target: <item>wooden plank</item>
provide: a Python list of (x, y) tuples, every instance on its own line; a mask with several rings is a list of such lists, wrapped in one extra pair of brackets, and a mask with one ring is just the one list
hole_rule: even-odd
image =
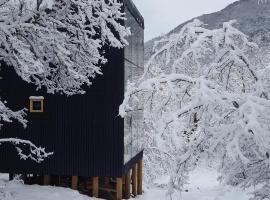
[(116, 200), (122, 200), (122, 183), (123, 185), (122, 181), (122, 177), (120, 178), (116, 178)]
[(137, 194), (137, 165), (135, 164), (132, 169), (132, 193), (135, 197)]
[[(98, 189), (99, 191), (103, 191), (116, 193), (116, 188), (114, 187), (115, 188), (110, 187), (112, 186), (106, 187), (99, 186)], [(87, 188), (88, 190), (92, 190), (94, 188), (92, 186), (88, 186)]]
[(44, 100), (42, 100), (41, 103), (41, 108), (40, 112), (44, 112)]
[(29, 111), (32, 112), (33, 112), (33, 101), (31, 99), (29, 102)]
[(99, 192), (99, 177), (93, 177), (92, 180), (92, 196), (98, 198)]
[(116, 193), (117, 192), (115, 188), (107, 187), (98, 187), (100, 188), (98, 189), (103, 191)]
[(72, 183), (71, 187), (73, 190), (77, 190), (78, 188), (78, 176), (72, 176)]
[(140, 196), (142, 193), (142, 167), (143, 163), (141, 159), (138, 163), (138, 167), (137, 178), (137, 183), (138, 181), (137, 186), (137, 192)]
[(125, 178), (125, 199), (129, 199), (130, 197), (130, 185), (131, 183), (130, 170), (128, 170), (126, 175)]
[(50, 175), (44, 175), (43, 180), (43, 185), (50, 185)]

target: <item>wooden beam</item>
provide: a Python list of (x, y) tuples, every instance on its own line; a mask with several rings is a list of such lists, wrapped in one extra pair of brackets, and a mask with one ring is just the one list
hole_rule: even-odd
[(120, 178), (116, 178), (116, 200), (122, 200), (122, 183), (123, 185), (122, 181), (122, 177)]
[(138, 163), (138, 167), (137, 180), (138, 184), (137, 182), (137, 192), (140, 196), (142, 193), (142, 167), (143, 163), (141, 159)]
[(130, 197), (130, 182), (131, 184), (130, 170), (128, 170), (126, 175), (125, 176), (125, 199), (129, 199)]
[(132, 193), (135, 197), (137, 194), (137, 164), (135, 164), (132, 169)]
[(104, 177), (104, 185), (105, 187), (109, 187), (110, 183), (110, 178), (108, 177)]
[(72, 176), (72, 183), (71, 187), (73, 190), (77, 190), (78, 188), (78, 176)]
[(117, 193), (116, 188), (106, 187), (99, 187), (99, 190), (103, 191), (116, 193), (116, 191)]
[(43, 180), (43, 185), (50, 185), (50, 175), (44, 175)]
[(92, 196), (98, 198), (99, 192), (99, 177), (93, 177), (92, 180)]

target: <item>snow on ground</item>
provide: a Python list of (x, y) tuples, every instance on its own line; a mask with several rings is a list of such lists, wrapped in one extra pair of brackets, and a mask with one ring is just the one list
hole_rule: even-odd
[[(241, 189), (234, 188), (227, 186), (221, 185), (216, 181), (217, 173), (212, 170), (206, 169), (201, 169), (194, 172), (191, 177), (189, 185), (184, 189), (187, 191), (180, 194), (175, 194), (171, 200), (197, 200), (198, 198), (201, 200), (248, 200), (250, 196), (249, 197), (249, 193), (253, 190), (246, 191), (242, 191)], [(94, 199), (80, 194), (76, 191), (67, 188), (55, 187), (52, 186), (24, 185), (15, 181), (8, 182), (8, 176), (4, 174), (0, 174), (0, 200), (92, 200)], [(163, 200), (170, 199), (166, 194), (166, 190), (161, 188), (151, 188), (145, 187), (144, 190), (145, 191), (143, 195), (136, 198), (136, 200)], [(165, 181), (166, 179), (162, 176), (160, 181)]]
[[(208, 169), (201, 169), (193, 172), (190, 178), (190, 184), (184, 188), (185, 192), (181, 194), (175, 194), (172, 199), (173, 200), (198, 200), (196, 199), (205, 200), (248, 200), (250, 197), (249, 193), (251, 193), (252, 189), (245, 191), (241, 190), (241, 189), (223, 185), (217, 181), (218, 174), (214, 170)], [(145, 189), (145, 193), (142, 197), (138, 197), (137, 200), (162, 200), (171, 199), (170, 197), (166, 196), (166, 191), (163, 189), (154, 189), (148, 188), (150, 189)], [(165, 180), (163, 176), (161, 183)]]
[(0, 174), (0, 200), (94, 200), (94, 198), (91, 198), (84, 195), (79, 194), (79, 192), (66, 188), (57, 187), (49, 186), (27, 185), (22, 184), (17, 181), (8, 181), (8, 176), (3, 174)]

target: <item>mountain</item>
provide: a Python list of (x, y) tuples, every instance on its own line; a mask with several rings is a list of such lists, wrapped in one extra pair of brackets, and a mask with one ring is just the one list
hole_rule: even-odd
[[(266, 51), (270, 49), (270, 2), (258, 4), (258, 0), (241, 0), (231, 4), (222, 10), (214, 13), (202, 15), (196, 18), (200, 20), (206, 24), (206, 28), (213, 29), (221, 27), (224, 22), (231, 20), (236, 19), (238, 23), (237, 22), (236, 28), (237, 28), (250, 37), (251, 41), (256, 42), (260, 47)], [(155, 42), (162, 38), (161, 37), (157, 37), (145, 43), (145, 60), (148, 60), (151, 55), (153, 54), (152, 49)], [(189, 22), (194, 20), (193, 19), (181, 24), (167, 34), (168, 35), (179, 32), (184, 25)]]

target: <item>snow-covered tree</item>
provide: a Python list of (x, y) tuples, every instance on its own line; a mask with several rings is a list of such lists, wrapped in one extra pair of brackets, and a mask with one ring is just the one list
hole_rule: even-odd
[(169, 189), (170, 193), (175, 189), (181, 190), (188, 180), (188, 173), (206, 159), (218, 162), (218, 168), (221, 173), (220, 179), (229, 184), (240, 185), (244, 188), (254, 185), (265, 185), (262, 190), (255, 192), (255, 197), (269, 190), (269, 171), (270, 129), (269, 125), (270, 119), (270, 108), (268, 80), (266, 73), (267, 68), (256, 64), (255, 56), (257, 49), (257, 45), (248, 41), (247, 36), (233, 27), (234, 21), (224, 23), (222, 28), (213, 30), (204, 29), (202, 22), (196, 20), (184, 26), (180, 32), (163, 38), (154, 45), (154, 54), (146, 65), (144, 74), (139, 80), (128, 85), (124, 101), (119, 110), (120, 115), (124, 117), (126, 113), (133, 110), (133, 106), (138, 104), (144, 109), (145, 135), (143, 139), (145, 151), (146, 170), (152, 180), (162, 173), (170, 175)]
[[(0, 62), (5, 63), (5, 66), (14, 68), (17, 74), (25, 81), (31, 84), (35, 84), (38, 90), (42, 87), (46, 89), (48, 93), (59, 93), (69, 95), (85, 93), (81, 86), (85, 85), (90, 86), (94, 77), (98, 74), (102, 74), (101, 66), (106, 62), (103, 46), (106, 45), (116, 48), (121, 48), (128, 43), (124, 38), (131, 33), (122, 23), (125, 19), (125, 15), (122, 11), (122, 4), (115, 0), (0, 0)], [(38, 148), (28, 141), (24, 141), (16, 139), (0, 139), (0, 143), (12, 141), (16, 144), (21, 143), (29, 145), (32, 153), (28, 156), (23, 154), (20, 148), (18, 151), (22, 158), (31, 158), (37, 161), (41, 160), (48, 155), (43, 148)], [(0, 123), (4, 121), (9, 122), (16, 119), (26, 127), (25, 110), (14, 112), (7, 108), (6, 104), (0, 101), (0, 113), (1, 119)]]

